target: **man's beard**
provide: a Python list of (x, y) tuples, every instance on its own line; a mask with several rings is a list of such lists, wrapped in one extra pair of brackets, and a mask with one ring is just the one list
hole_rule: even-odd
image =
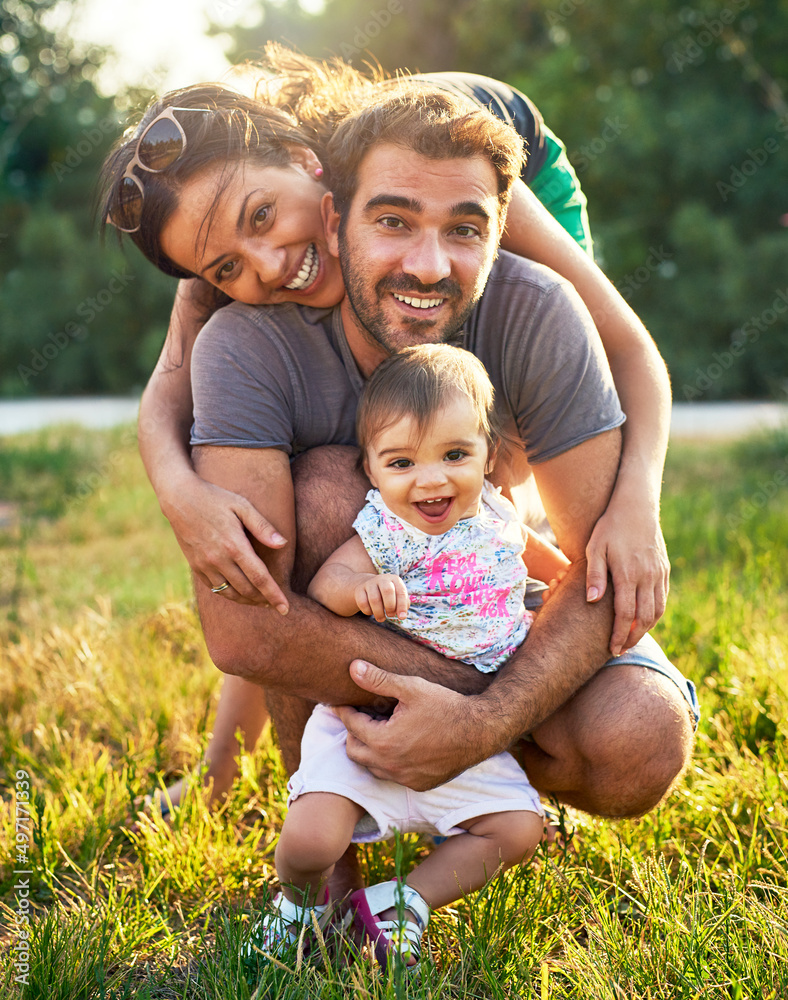
[[(484, 281), (480, 278), (471, 295), (463, 299), (463, 289), (455, 279), (445, 278), (431, 285), (423, 285), (412, 276), (402, 272), (387, 275), (371, 288), (363, 266), (354, 260), (341, 226), (338, 235), (339, 255), (346, 291), (360, 330), (372, 342), (392, 355), (405, 347), (429, 343), (444, 343), (452, 339), (462, 328), (484, 290)], [(386, 318), (382, 303), (393, 291), (403, 295), (416, 295), (447, 298), (440, 319), (411, 317), (404, 314), (396, 325)]]

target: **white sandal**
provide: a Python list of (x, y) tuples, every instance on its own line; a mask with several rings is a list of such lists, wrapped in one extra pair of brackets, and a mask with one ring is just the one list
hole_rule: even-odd
[[(372, 944), (378, 963), (385, 969), (391, 956), (397, 956), (405, 965), (411, 957), (419, 963), (421, 952), (421, 938), (429, 922), (430, 910), (428, 905), (416, 890), (395, 880), (374, 885), (351, 894), (350, 902), (353, 909), (355, 926)], [(379, 915), (387, 909), (397, 907), (401, 898), (404, 908), (415, 917), (416, 923), (404, 916), (402, 923), (397, 920), (380, 920)], [(411, 965), (409, 971), (416, 967)]]
[(278, 958), (294, 947), (304, 930), (304, 955), (309, 956), (314, 939), (313, 913), (322, 931), (330, 907), (327, 888), (324, 903), (306, 907), (289, 900), (280, 891), (272, 901), (270, 911), (253, 928), (249, 940), (243, 949), (243, 959), (253, 959), (259, 952)]

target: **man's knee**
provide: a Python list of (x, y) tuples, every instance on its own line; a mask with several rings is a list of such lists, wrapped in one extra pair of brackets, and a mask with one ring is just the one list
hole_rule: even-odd
[(254, 655), (250, 657), (250, 650), (242, 635), (221, 630), (213, 631), (206, 630), (204, 634), (209, 655), (212, 662), (224, 674), (241, 678), (266, 688), (267, 680), (276, 676), (277, 665), (275, 659), (267, 653), (271, 647), (266, 643), (262, 643), (254, 651)]
[(353, 535), (352, 523), (364, 504), (369, 483), (363, 472), (357, 467), (358, 449), (350, 446), (332, 445), (311, 449), (298, 456), (292, 466), (295, 502), (297, 542), (293, 580), (293, 590), (303, 594), (312, 577), (328, 556)]
[(694, 732), (687, 703), (672, 682), (657, 672), (641, 667), (623, 665), (602, 670), (598, 678), (605, 690), (596, 694), (609, 704), (609, 711), (598, 711), (596, 727), (581, 727), (579, 748), (598, 798), (598, 813), (612, 817), (635, 817), (650, 811), (664, 798), (689, 763), (694, 741)]

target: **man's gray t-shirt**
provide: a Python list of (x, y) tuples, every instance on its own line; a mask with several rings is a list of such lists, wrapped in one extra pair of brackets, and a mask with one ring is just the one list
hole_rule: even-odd
[[(192, 383), (194, 402), (193, 445), (281, 449), (292, 457), (309, 448), (329, 444), (355, 445), (355, 413), (364, 382), (345, 338), (339, 308), (319, 310), (290, 304), (258, 308), (234, 303), (216, 312), (200, 333), (192, 356)], [(456, 340), (451, 341), (473, 352), (485, 365), (495, 390), (496, 407), (507, 429), (521, 437), (529, 464), (536, 464), (554, 457), (584, 441), (623, 423), (624, 419), (601, 342), (586, 307), (572, 286), (549, 269), (502, 251), (493, 267), (483, 295)]]

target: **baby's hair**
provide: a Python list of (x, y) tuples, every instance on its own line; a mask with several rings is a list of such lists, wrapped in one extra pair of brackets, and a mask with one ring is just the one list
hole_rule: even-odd
[(465, 395), (470, 401), (478, 417), (479, 429), (487, 439), (489, 454), (493, 456), (501, 441), (501, 430), (494, 411), (494, 390), (483, 364), (472, 354), (464, 349), (442, 344), (406, 348), (383, 361), (374, 371), (366, 385), (358, 407), (356, 423), (357, 439), (363, 459), (375, 438), (388, 427), (404, 416), (412, 416), (420, 429), (420, 437), (426, 433), (438, 410), (457, 394)]

